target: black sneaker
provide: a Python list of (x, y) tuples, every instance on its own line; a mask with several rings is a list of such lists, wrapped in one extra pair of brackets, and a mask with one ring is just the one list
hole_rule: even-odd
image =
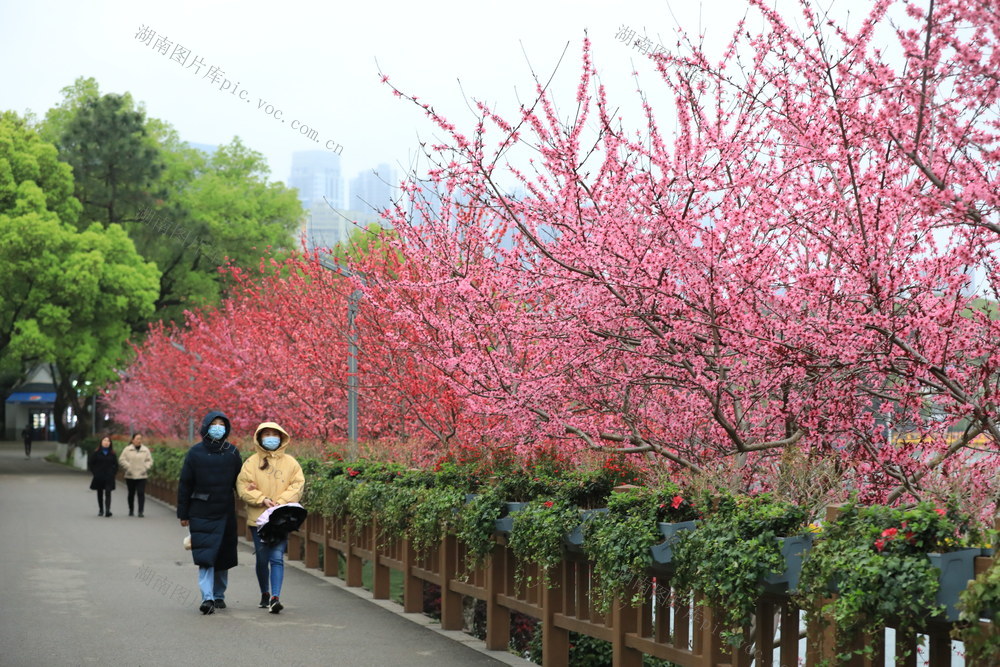
[(144, 518), (144, 516), (143, 512), (139, 512), (138, 515), (139, 518)]
[(226, 608), (226, 604), (224, 600), (222, 599), (215, 599), (214, 601), (214, 605), (216, 609), (224, 609)]
[(213, 600), (209, 599), (203, 601), (199, 608), (203, 615), (208, 615), (214, 613), (215, 609), (215, 604)]
[(103, 517), (104, 515), (104, 511), (102, 510), (100, 510), (98, 515), (99, 517)]
[(265, 592), (266, 593), (262, 593), (259, 608), (269, 608), (270, 602), (270, 594)]
[(274, 614), (278, 614), (283, 608), (283, 606), (280, 602), (278, 597), (272, 597), (270, 600), (269, 607), (270, 613)]
[(104, 516), (107, 517), (111, 517), (112, 515), (113, 514), (109, 511), (107, 512), (106, 512)]
[(133, 510), (132, 512), (130, 509), (128, 516), (134, 516)]

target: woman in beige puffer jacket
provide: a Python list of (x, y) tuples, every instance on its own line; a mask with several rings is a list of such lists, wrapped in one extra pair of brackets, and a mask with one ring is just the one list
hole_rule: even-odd
[(287, 547), (287, 539), (275, 545), (264, 544), (260, 538), (256, 525), (257, 518), (269, 507), (298, 502), (301, 496), (305, 481), (300, 464), (285, 451), (290, 439), (286, 431), (273, 421), (259, 424), (254, 436), (256, 451), (244, 463), (237, 480), (237, 493), (247, 504), (247, 521), (253, 536), (256, 558), (256, 572), (261, 592), (260, 608), (269, 608), (271, 613), (277, 614), (284, 608), (279, 599), (283, 577), (283, 557)]
[(142, 436), (139, 432), (132, 435), (130, 443), (124, 447), (119, 459), (119, 467), (123, 470), (128, 492), (127, 498), (130, 516), (134, 515), (135, 496), (138, 495), (138, 517), (144, 517), (145, 487), (149, 472), (153, 464), (153, 460), (150, 449), (142, 443)]

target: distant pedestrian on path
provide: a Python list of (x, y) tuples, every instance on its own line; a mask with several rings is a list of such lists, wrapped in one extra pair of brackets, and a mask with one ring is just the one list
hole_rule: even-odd
[(226, 440), (230, 432), (230, 422), (222, 412), (212, 411), (207, 414), (200, 428), (201, 440), (190, 448), (183, 463), (178, 486), (177, 515), (181, 525), (190, 527), (193, 562), (199, 566), (198, 579), (203, 601), (199, 609), (204, 615), (226, 607), (224, 599), (228, 581), (228, 569), (237, 566), (237, 525), (234, 490), (242, 463), (238, 450)]
[(30, 425), (26, 425), (22, 431), (21, 435), (23, 439), (26, 457), (26, 459), (30, 459), (31, 450), (32, 442), (32, 430)]
[(145, 488), (149, 471), (153, 464), (153, 460), (150, 449), (142, 443), (142, 436), (139, 432), (132, 435), (130, 443), (123, 450), (119, 460), (119, 464), (123, 470), (128, 492), (127, 498), (130, 516), (134, 516), (134, 502), (138, 493), (138, 517), (144, 517)]
[(115, 489), (116, 483), (115, 479), (118, 469), (118, 462), (110, 437), (106, 435), (101, 438), (99, 446), (90, 456), (88, 460), (88, 470), (92, 472), (93, 477), (90, 486), (90, 490), (96, 490), (99, 509), (99, 516), (111, 517), (111, 492)]
[(259, 424), (255, 434), (256, 451), (243, 464), (237, 483), (237, 492), (247, 505), (247, 523), (251, 528), (255, 548), (257, 577), (261, 593), (260, 607), (269, 609), (270, 613), (278, 614), (284, 607), (279, 599), (283, 582), (284, 554), (287, 550), (287, 538), (275, 543), (264, 542), (258, 533), (256, 520), (267, 508), (299, 501), (305, 481), (300, 465), (286, 450), (290, 437), (282, 427), (272, 421)]

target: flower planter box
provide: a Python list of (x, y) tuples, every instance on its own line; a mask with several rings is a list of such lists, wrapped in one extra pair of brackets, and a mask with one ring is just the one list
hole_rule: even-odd
[(508, 534), (511, 532), (513, 524), (513, 518), (512, 514), (522, 510), (529, 504), (525, 502), (507, 502), (505, 505), (505, 515), (496, 520), (496, 532)]
[(688, 521), (672, 523), (658, 523), (658, 527), (664, 538), (663, 542), (650, 548), (652, 558), (654, 563), (661, 564), (668, 564), (672, 561), (673, 553), (672, 549), (682, 531), (693, 530), (697, 527), (697, 521)]
[(785, 562), (785, 566), (783, 572), (767, 574), (764, 578), (765, 589), (771, 592), (794, 592), (797, 588), (801, 573), (804, 556), (812, 546), (812, 534), (777, 538), (780, 550)]
[(571, 551), (581, 552), (584, 540), (584, 526), (597, 515), (609, 512), (606, 507), (601, 509), (580, 510), (581, 524), (576, 527), (573, 531), (564, 536), (564, 542)]
[(959, 616), (959, 611), (956, 607), (958, 600), (959, 594), (967, 588), (969, 581), (975, 578), (974, 567), (974, 559), (982, 554), (982, 548), (971, 548), (942, 553), (931, 553), (927, 554), (932, 566), (940, 570), (939, 587), (936, 598), (936, 602), (945, 607), (944, 617), (948, 621), (957, 621)]

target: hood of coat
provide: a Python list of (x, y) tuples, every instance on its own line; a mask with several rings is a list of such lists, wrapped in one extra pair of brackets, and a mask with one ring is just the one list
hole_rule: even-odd
[(203, 419), (199, 433), (202, 437), (202, 441), (208, 444), (212, 442), (207, 435), (209, 426), (214, 419), (221, 418), (224, 423), (225, 428), (225, 432), (222, 438), (217, 442), (222, 443), (226, 441), (231, 431), (230, 421), (226, 415), (220, 411), (210, 411)]
[[(262, 456), (278, 454), (283, 453), (290, 440), (290, 436), (281, 426), (274, 422), (263, 422), (257, 428), (255, 432), (254, 439), (257, 453)], [(272, 451), (265, 449), (261, 444), (261, 432), (269, 428), (278, 431), (281, 441), (277, 449)]]

